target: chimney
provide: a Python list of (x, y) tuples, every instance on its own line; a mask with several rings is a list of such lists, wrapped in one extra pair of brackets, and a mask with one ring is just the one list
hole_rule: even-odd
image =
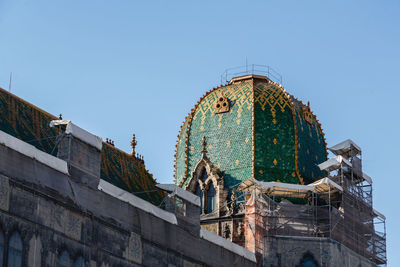
[(50, 127), (58, 127), (63, 131), (57, 138), (57, 157), (64, 160), (68, 163), (68, 167), (71, 179), (78, 183), (84, 184), (94, 189), (97, 189), (99, 182), (100, 176), (101, 158), (102, 140), (101, 138), (90, 133), (67, 120), (54, 120), (50, 122)]

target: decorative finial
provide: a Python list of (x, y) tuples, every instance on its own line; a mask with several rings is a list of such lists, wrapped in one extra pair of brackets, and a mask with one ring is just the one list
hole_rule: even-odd
[(136, 138), (134, 133), (132, 139), (131, 143), (132, 151), (132, 153), (130, 154), (134, 155), (136, 154), (135, 150), (137, 143)]
[(307, 106), (304, 106), (303, 109), (303, 114), (304, 120), (308, 122), (310, 124), (312, 124), (313, 120), (313, 116), (310, 108), (310, 103), (308, 100)]
[(59, 116), (59, 120), (62, 120), (62, 114), (60, 112)]
[(203, 136), (202, 141), (202, 150), (201, 152), (203, 157), (205, 157), (207, 153), (207, 148), (206, 150), (207, 143), (206, 138), (207, 137)]

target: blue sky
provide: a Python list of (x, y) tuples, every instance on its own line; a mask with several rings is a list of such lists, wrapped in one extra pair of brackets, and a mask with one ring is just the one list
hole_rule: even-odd
[(363, 168), (374, 180), (374, 207), (387, 216), (389, 266), (400, 266), (399, 241), (400, 231), (397, 223), (400, 219), (398, 203), (400, 188), (398, 165), (400, 120), (399, 104), (400, 20), (400, 1), (226, 1), (140, 1), (126, 0), (108, 1), (0, 0), (0, 87), (8, 89), (10, 72), (13, 73), (12, 92), (53, 114), (59, 114), (97, 135), (114, 139), (117, 147), (129, 152), (131, 136), (134, 132), (138, 139), (137, 151), (144, 155), (147, 167), (161, 183), (173, 181), (173, 158), (177, 134), (183, 119), (202, 95), (211, 88), (219, 85), (220, 74), (227, 68), (245, 64), (246, 56), (249, 63), (269, 65), (282, 74), (286, 90), (305, 102), (310, 101), (312, 109), (322, 124), (329, 147), (349, 137), (363, 148)]

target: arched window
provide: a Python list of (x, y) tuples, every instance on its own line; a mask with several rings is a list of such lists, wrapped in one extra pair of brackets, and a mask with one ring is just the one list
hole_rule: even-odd
[(316, 261), (315, 261), (313, 256), (310, 254), (305, 254), (302, 259), (301, 262), (300, 267), (317, 267), (319, 266)]
[(212, 183), (211, 183), (209, 188), (207, 192), (207, 212), (208, 214), (214, 212), (216, 209), (216, 192), (214, 187)]
[(22, 240), (19, 233), (18, 232), (14, 232), (11, 237), (9, 241), (8, 254), (8, 267), (18, 267), (22, 266), (22, 251), (23, 247)]
[(79, 256), (75, 261), (73, 267), (85, 267), (85, 265), (84, 258), (81, 256)]
[(200, 179), (203, 183), (207, 180), (208, 176), (207, 172), (205, 168), (203, 168), (201, 178)]
[(2, 231), (0, 229), (0, 267), (4, 266), (3, 265), (4, 251), (5, 246), (4, 245), (4, 235)]
[(63, 250), (61, 254), (60, 252), (58, 259), (59, 267), (69, 267), (71, 266), (69, 253), (65, 250), (64, 251)]
[(204, 212), (203, 211), (203, 193), (200, 187), (200, 185), (197, 185), (196, 191), (196, 195), (199, 196), (200, 200), (200, 213)]

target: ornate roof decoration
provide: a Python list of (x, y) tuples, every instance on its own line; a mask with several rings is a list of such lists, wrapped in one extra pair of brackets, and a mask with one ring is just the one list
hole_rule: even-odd
[(217, 101), (216, 100), (215, 110), (215, 114), (223, 113), (228, 112), (229, 112), (230, 108), (229, 102), (227, 98), (224, 94), (222, 90), (221, 93)]
[(207, 154), (207, 147), (206, 149), (207, 143), (206, 138), (207, 137), (203, 136), (202, 141), (202, 149), (201, 154), (202, 152), (202, 158), (205, 158)]
[(134, 156), (136, 155), (136, 151), (135, 151), (137, 143), (136, 138), (134, 133), (132, 139), (132, 140), (130, 144), (131, 144), (132, 150), (131, 154)]
[(308, 100), (307, 106), (303, 106), (303, 114), (304, 120), (308, 122), (310, 124), (312, 124), (313, 120), (313, 113), (312, 115), (310, 107), (310, 103)]

